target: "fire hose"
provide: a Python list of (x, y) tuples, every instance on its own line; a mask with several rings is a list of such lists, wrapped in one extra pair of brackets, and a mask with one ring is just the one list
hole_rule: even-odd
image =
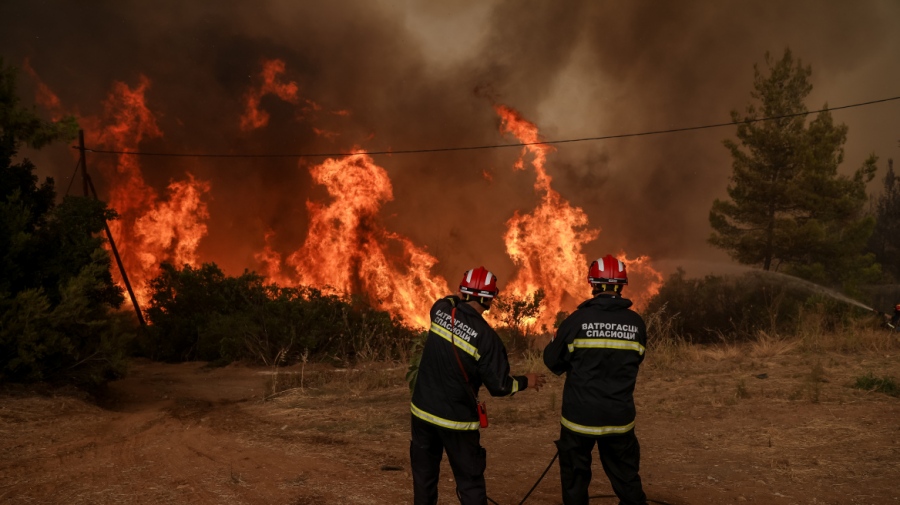
[[(546, 475), (559, 455), (559, 452), (557, 451), (543, 472), (531, 488), (517, 505), (523, 505)], [(613, 494), (604, 494), (598, 495), (589, 496), (589, 500), (601, 498), (617, 498), (617, 496)], [(660, 500), (654, 500), (648, 498), (646, 502), (661, 505), (672, 505), (668, 503)], [(495, 505), (499, 505), (499, 503), (487, 496), (488, 501)]]

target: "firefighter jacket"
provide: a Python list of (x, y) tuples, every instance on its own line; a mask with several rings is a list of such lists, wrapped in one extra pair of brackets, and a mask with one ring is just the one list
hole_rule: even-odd
[[(523, 376), (511, 377), (507, 353), (504, 345), (496, 333), (476, 310), (454, 295), (437, 301), (430, 310), (431, 326), (425, 342), (411, 401), (411, 411), (414, 416), (439, 427), (457, 430), (478, 430), (480, 426), (476, 406), (478, 391), (483, 384), (492, 396), (509, 396), (527, 387), (527, 379)], [(468, 378), (467, 383), (451, 345), (451, 327), (453, 332), (458, 356)]]
[(556, 375), (566, 374), (563, 396), (561, 424), (575, 433), (591, 436), (626, 433), (634, 427), (635, 411), (633, 396), (639, 366), (644, 357), (646, 342), (646, 326), (641, 316), (629, 309), (633, 302), (616, 295), (601, 294), (584, 302), (560, 324), (555, 337), (544, 349), (544, 363)]

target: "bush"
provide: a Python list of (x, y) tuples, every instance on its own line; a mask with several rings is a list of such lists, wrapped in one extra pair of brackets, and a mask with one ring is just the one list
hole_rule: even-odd
[(241, 360), (269, 365), (277, 360), (287, 363), (296, 362), (304, 352), (314, 359), (333, 358), (343, 361), (398, 358), (406, 354), (416, 333), (386, 312), (374, 309), (362, 299), (329, 295), (310, 287), (291, 288), (268, 284), (257, 273), (247, 272), (237, 277), (226, 276), (213, 262), (197, 268), (186, 265), (179, 269), (170, 264), (162, 264), (161, 274), (151, 282), (152, 298), (146, 313), (150, 323), (145, 336), (138, 341), (138, 352), (152, 358), (168, 361), (201, 360), (225, 363)]
[(836, 293), (830, 296), (828, 290), (779, 274), (760, 272), (749, 272), (740, 276), (707, 276), (703, 278), (686, 278), (684, 270), (678, 268), (649, 302), (645, 312), (651, 314), (663, 311), (671, 320), (671, 328), (677, 334), (695, 343), (728, 342), (753, 340), (761, 331), (773, 335), (793, 335), (799, 333), (803, 311), (813, 311), (823, 314), (822, 329), (829, 331), (835, 330), (864, 312), (838, 298), (842, 296)]
[(881, 392), (894, 397), (900, 397), (900, 388), (892, 377), (876, 377), (871, 372), (865, 375), (857, 377), (853, 387), (869, 391)]
[[(37, 206), (34, 198), (22, 198), (23, 194), (34, 193), (37, 187), (31, 183), (0, 196), (0, 302), (0, 379), (21, 382), (43, 380), (95, 387), (124, 374), (127, 342), (133, 335), (135, 321), (130, 316), (116, 311), (124, 299), (121, 290), (112, 283), (109, 254), (103, 248), (104, 240), (99, 236), (105, 219), (115, 217), (101, 202), (84, 198), (67, 198), (58, 206), (53, 204), (53, 182), (48, 180), (41, 189), (51, 197)], [(27, 164), (0, 169), (1, 175), (28, 181), (34, 167)]]

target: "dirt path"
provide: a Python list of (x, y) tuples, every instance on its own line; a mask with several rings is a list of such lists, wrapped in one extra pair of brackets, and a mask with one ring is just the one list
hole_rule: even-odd
[[(284, 387), (298, 387), (265, 400), (271, 391), (271, 370), (238, 366), (210, 369), (199, 363), (176, 364), (134, 363), (128, 378), (112, 384), (110, 396), (101, 407), (72, 395), (41, 396), (18, 393), (0, 397), (0, 503), (105, 504), (375, 504), (412, 502), (408, 457), (408, 396), (401, 367), (385, 365), (349, 370), (315, 367), (303, 370), (303, 389), (298, 369), (283, 370), (278, 379)], [(642, 371), (637, 393), (639, 413), (637, 432), (642, 445), (642, 473), (649, 498), (675, 505), (724, 504), (900, 504), (900, 399), (848, 387), (856, 377), (869, 373), (900, 377), (896, 356), (821, 356), (785, 355), (767, 359), (733, 357)], [(489, 399), (492, 427), (482, 433), (488, 453), (488, 496), (502, 505), (518, 503), (554, 455), (562, 381), (554, 378), (543, 392), (526, 391), (511, 399)], [(527, 504), (559, 504), (558, 472), (555, 464)], [(441, 503), (456, 503), (446, 462), (441, 481)], [(592, 494), (612, 494), (597, 461)], [(618, 501), (604, 497), (591, 503), (612, 504)]]

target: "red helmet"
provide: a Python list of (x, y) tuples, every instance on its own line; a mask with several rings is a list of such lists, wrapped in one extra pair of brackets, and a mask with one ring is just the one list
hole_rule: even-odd
[(896, 312), (897, 311), (900, 311), (900, 304), (897, 304), (895, 307)]
[(625, 264), (611, 255), (607, 255), (592, 262), (589, 268), (588, 277), (589, 283), (593, 285), (600, 284), (606, 284), (627, 285), (628, 281)]
[(496, 277), (489, 271), (482, 267), (469, 270), (464, 273), (459, 289), (462, 294), (485, 299), (492, 299), (498, 294), (497, 281)]

